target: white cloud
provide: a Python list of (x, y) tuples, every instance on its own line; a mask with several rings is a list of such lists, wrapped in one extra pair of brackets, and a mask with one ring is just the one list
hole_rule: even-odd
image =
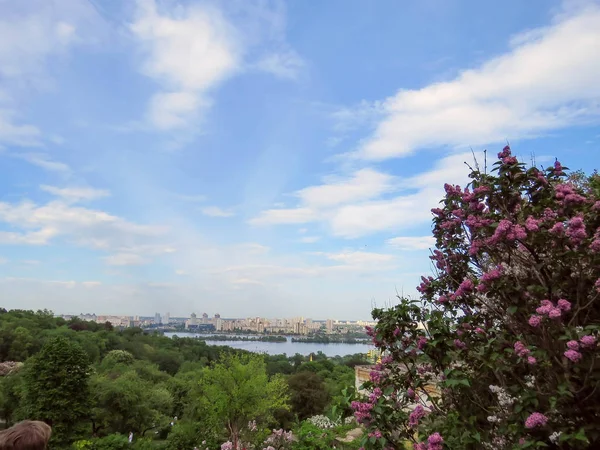
[(374, 160), (405, 156), (421, 148), (444, 146), (473, 146), (535, 136), (548, 131), (591, 120), (597, 121), (600, 116), (598, 105), (600, 98), (600, 58), (600, 8), (597, 4), (588, 3), (586, 7), (556, 18), (556, 22), (550, 26), (530, 31), (514, 38), (512, 42), (513, 48), (505, 54), (491, 59), (477, 68), (463, 71), (455, 80), (430, 85), (418, 90), (401, 90), (383, 104), (387, 115), (378, 125), (373, 135), (364, 142), (355, 153), (357, 157)]
[(305, 63), (301, 57), (293, 50), (289, 50), (281, 52), (269, 54), (260, 59), (256, 64), (256, 68), (262, 71), (270, 73), (280, 78), (292, 79), (293, 80), (297, 78), (300, 72), (304, 67)]
[(10, 144), (28, 147), (40, 145), (40, 130), (35, 126), (26, 124), (24, 125), (16, 124), (14, 120), (15, 113), (13, 111), (5, 109), (0, 109), (0, 142)]
[(111, 253), (105, 260), (109, 265), (121, 265), (138, 264), (151, 261), (147, 257), (172, 253), (177, 249), (161, 242), (167, 230), (165, 227), (150, 225), (140, 225), (102, 211), (76, 206), (59, 200), (42, 205), (37, 205), (29, 200), (16, 204), (0, 202), (0, 221), (8, 224), (20, 231), (0, 232), (0, 243), (11, 244), (46, 245), (59, 238), (76, 245)]
[(151, 100), (148, 115), (149, 123), (161, 130), (169, 130), (188, 127), (197, 117), (199, 113), (210, 105), (209, 92), (222, 81), (234, 73), (239, 63), (239, 54), (233, 29), (218, 10), (213, 8), (196, 6), (184, 10), (180, 8), (172, 14), (161, 14), (153, 0), (137, 0), (138, 12), (136, 21), (129, 27), (141, 44), (145, 55), (143, 73), (157, 81), (162, 88)]
[(14, 154), (13, 156), (23, 159), (31, 164), (42, 168), (46, 170), (51, 171), (65, 173), (69, 173), (70, 169), (68, 165), (64, 163), (53, 160), (47, 155), (42, 153), (27, 153), (23, 154)]
[(215, 206), (208, 206), (201, 209), (202, 214), (203, 214), (210, 217), (231, 217), (235, 215), (233, 211), (225, 209)]
[(4, 264), (8, 263), (8, 259), (3, 257), (0, 257), (0, 264)]
[(95, 29), (95, 12), (89, 3), (76, 0), (30, 0), (26, 2), (0, 2), (0, 78), (4, 93), (0, 91), (0, 142), (21, 146), (39, 146), (42, 141), (41, 131), (34, 125), (20, 123), (15, 105), (19, 105), (19, 98), (21, 94), (29, 95), (32, 89), (48, 89), (51, 85), (50, 66), (55, 66), (75, 43), (80, 42), (77, 30), (85, 24), (85, 30)]
[[(297, 224), (319, 221), (327, 223), (331, 229), (332, 234), (347, 238), (353, 238), (386, 230), (415, 227), (431, 219), (430, 209), (435, 206), (443, 193), (443, 186), (445, 182), (457, 184), (467, 182), (468, 169), (464, 163), (472, 160), (472, 153), (462, 153), (449, 156), (436, 162), (433, 168), (408, 178), (394, 178), (386, 174), (375, 172), (371, 169), (359, 171), (344, 183), (335, 178), (329, 178), (331, 184), (324, 184), (303, 189), (295, 194), (303, 199), (302, 205), (295, 208), (265, 210), (249, 222), (256, 225)], [(397, 194), (388, 198), (381, 198), (382, 194)]]
[(102, 285), (102, 283), (98, 281), (84, 281), (80, 283), (82, 284), (81, 285), (87, 288), (92, 288), (97, 287)]
[(386, 192), (393, 190), (393, 181), (394, 177), (374, 170), (366, 168), (356, 171), (350, 178), (328, 177), (325, 178), (325, 183), (321, 185), (304, 188), (296, 193), (304, 205), (308, 205), (315, 208), (322, 208), (334, 206), (341, 204), (365, 200), (377, 197)]
[(73, 203), (85, 200), (93, 200), (109, 196), (110, 194), (107, 190), (97, 189), (86, 187), (70, 187), (62, 188), (46, 185), (41, 185), (40, 188), (45, 191), (63, 199), (68, 202), (73, 202)]
[(380, 253), (357, 251), (344, 251), (346, 252), (334, 253), (325, 253), (324, 255), (329, 259), (351, 265), (357, 265), (377, 263), (390, 261), (394, 259), (394, 255)]
[(341, 205), (376, 198), (382, 194), (394, 190), (394, 177), (371, 169), (366, 168), (357, 171), (348, 177), (331, 176), (325, 177), (323, 184), (309, 187), (297, 191), (294, 195), (300, 199), (302, 205), (291, 209), (272, 209), (262, 212), (261, 215), (251, 220), (253, 224), (307, 223), (318, 219), (324, 210)]
[(103, 258), (108, 265), (117, 266), (142, 265), (149, 262), (147, 259), (137, 254), (127, 253), (117, 253)]
[(435, 246), (435, 238), (432, 236), (407, 236), (405, 237), (398, 237), (392, 238), (387, 240), (386, 243), (392, 246), (401, 250), (405, 250), (409, 251), (414, 250), (426, 250), (431, 248)]

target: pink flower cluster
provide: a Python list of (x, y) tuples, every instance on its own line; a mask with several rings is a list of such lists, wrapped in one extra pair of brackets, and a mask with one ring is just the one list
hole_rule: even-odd
[(368, 435), (368, 437), (373, 437), (377, 439), (381, 438), (382, 436), (382, 435), (381, 431), (377, 430), (373, 431), (375, 432), (370, 432)]
[(558, 184), (555, 188), (555, 198), (564, 206), (575, 204), (580, 204), (584, 203), (586, 199), (582, 196), (576, 193), (574, 186), (570, 184)]
[(590, 348), (595, 347), (596, 342), (596, 338), (590, 335), (586, 335), (582, 337), (581, 336), (580, 341), (583, 347)]
[(457, 347), (459, 349), (464, 349), (466, 348), (466, 344), (462, 341), (458, 339), (455, 339), (454, 342), (455, 347)]
[(425, 442), (413, 444), (413, 450), (443, 450), (443, 445), (444, 440), (440, 434), (436, 432), (429, 436), (426, 444)]
[(487, 292), (491, 284), (495, 281), (502, 277), (503, 271), (503, 267), (500, 265), (495, 268), (483, 274), (477, 287), (479, 292)]
[(417, 347), (419, 350), (423, 350), (428, 341), (428, 339), (423, 336), (420, 336), (417, 341)]
[(538, 412), (534, 412), (526, 419), (525, 423), (525, 427), (529, 429), (535, 428), (537, 427), (546, 425), (548, 418), (542, 414)]
[(567, 226), (566, 235), (574, 246), (580, 246), (587, 237), (587, 234), (583, 218), (581, 216), (577, 216), (570, 219)]
[(474, 284), (473, 281), (467, 278), (463, 280), (454, 294), (455, 298), (460, 298), (472, 292), (474, 288)]
[(369, 399), (370, 403), (375, 404), (377, 401), (383, 394), (382, 390), (378, 387), (377, 386), (369, 396)]
[[(546, 316), (552, 319), (561, 318), (562, 312), (566, 312), (570, 311), (571, 307), (571, 303), (564, 299), (559, 299), (556, 306), (549, 300), (541, 300), (539, 307), (535, 309), (538, 315), (542, 316)], [(538, 316), (532, 316), (529, 320), (530, 325), (537, 327), (539, 324), (538, 319), (534, 318)]]
[(564, 353), (565, 357), (574, 363), (578, 362), (583, 358), (583, 354), (580, 351), (581, 347), (584, 348), (591, 348), (595, 347), (596, 343), (596, 337), (589, 335), (585, 335), (580, 338), (579, 341), (573, 340), (568, 341), (566, 345), (567, 349)]
[(515, 157), (511, 155), (511, 151), (509, 146), (505, 146), (502, 152), (498, 153), (498, 158), (501, 159), (504, 164), (515, 164), (518, 162), (516, 157)]
[(526, 220), (525, 224), (525, 228), (529, 231), (530, 231), (534, 232), (539, 230), (539, 227), (541, 220), (536, 219), (532, 216), (529, 216)]
[(367, 424), (371, 421), (371, 411), (373, 408), (373, 403), (365, 402), (354, 401), (351, 403), (351, 407), (354, 411), (354, 415), (358, 423)]
[(526, 239), (527, 235), (526, 229), (521, 226), (517, 224), (513, 224), (510, 220), (502, 219), (499, 223), (494, 233), (491, 237), (486, 240), (486, 244), (491, 245), (495, 245), (504, 240), (511, 242), (518, 240), (522, 240)]
[(514, 345), (514, 351), (519, 357), (523, 358), (529, 355), (530, 351), (521, 341), (517, 341)]
[(537, 361), (535, 357), (529, 355), (530, 351), (521, 341), (517, 341), (514, 345), (514, 350), (517, 355), (522, 358), (528, 358), (526, 359), (528, 363), (528, 364), (533, 365), (537, 363)]
[(421, 419), (427, 414), (425, 410), (421, 405), (417, 405), (414, 410), (410, 413), (409, 418), (409, 426), (411, 427), (415, 427), (417, 426), (420, 419)]
[(418, 292), (424, 294), (429, 290), (431, 283), (435, 280), (430, 276), (426, 278), (423, 276), (421, 278), (422, 282), (421, 283), (417, 288)]
[(594, 234), (592, 243), (590, 245), (590, 250), (595, 253), (600, 253), (600, 227), (599, 227)]

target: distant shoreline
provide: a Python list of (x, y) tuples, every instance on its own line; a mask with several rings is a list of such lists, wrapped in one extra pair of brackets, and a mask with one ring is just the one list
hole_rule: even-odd
[(366, 345), (371, 344), (370, 339), (364, 338), (328, 336), (322, 337), (302, 337), (295, 335), (263, 335), (233, 334), (226, 335), (216, 334), (208, 334), (198, 333), (191, 331), (169, 331), (172, 335), (185, 334), (196, 335), (191, 337), (195, 339), (207, 341), (238, 342), (263, 342), (282, 343), (289, 342), (303, 344), (346, 344), (350, 345), (357, 344)]

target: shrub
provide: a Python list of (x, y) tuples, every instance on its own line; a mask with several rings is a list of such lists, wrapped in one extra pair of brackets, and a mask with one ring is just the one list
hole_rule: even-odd
[(597, 176), (571, 183), (559, 161), (545, 170), (520, 165), (507, 146), (500, 154), (491, 174), (475, 168), (470, 175), (472, 181), (466, 189), (448, 184), (441, 207), (432, 210), (436, 248), (430, 256), (436, 268), (436, 276), (422, 277), (419, 300), (402, 298), (396, 307), (372, 311), (378, 325), (367, 331), (385, 355), (371, 373), (370, 398), (353, 404), (357, 420), (369, 428), (365, 448), (401, 448), (404, 440), (411, 440), (419, 450), (536, 448), (559, 445), (563, 448), (599, 448), (600, 434), (597, 424), (600, 417), (600, 363), (596, 346), (600, 323), (600, 185)]

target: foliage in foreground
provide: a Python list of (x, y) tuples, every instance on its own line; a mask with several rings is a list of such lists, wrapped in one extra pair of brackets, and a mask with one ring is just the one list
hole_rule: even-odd
[[(353, 403), (357, 419), (369, 428), (365, 448), (402, 448), (404, 440), (411, 440), (417, 450), (465, 449), (600, 448), (600, 362), (597, 342), (600, 320), (600, 177), (568, 179), (560, 162), (544, 170), (520, 164), (507, 147), (500, 154), (492, 174), (473, 169), (469, 188), (447, 185), (442, 206), (433, 210), (436, 247), (431, 258), (437, 270), (436, 277), (423, 277), (420, 300), (401, 299), (396, 307), (372, 312), (379, 324), (370, 332), (377, 346), (387, 353), (371, 376), (369, 400)], [(436, 393), (426, 387), (434, 384), (441, 389)]]

